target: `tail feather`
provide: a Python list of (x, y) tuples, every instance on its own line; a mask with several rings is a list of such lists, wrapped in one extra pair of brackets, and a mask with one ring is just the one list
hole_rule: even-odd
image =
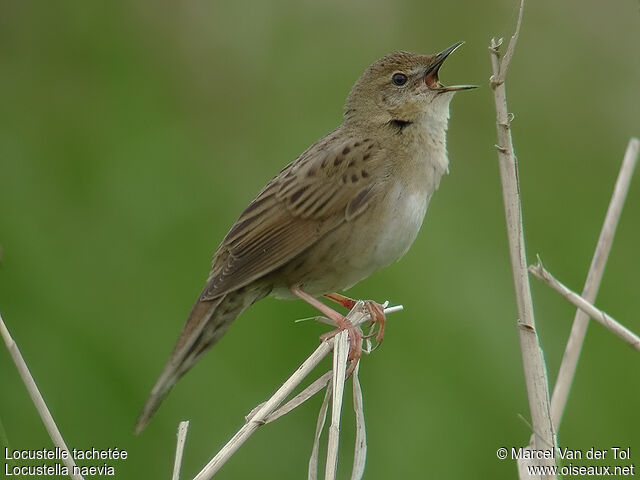
[(155, 384), (138, 418), (133, 433), (138, 434), (142, 432), (174, 385), (201, 357), (208, 350), (224, 335), (231, 324), (243, 311), (256, 301), (267, 295), (271, 289), (256, 285), (251, 285), (210, 300), (202, 301), (198, 299), (192, 309), (186, 321), (170, 357)]
[(141, 433), (155, 413), (164, 399), (181, 376), (192, 367), (197, 359), (191, 359), (193, 350), (206, 350), (207, 345), (202, 345), (204, 338), (203, 331), (213, 318), (217, 308), (225, 297), (221, 297), (216, 299), (204, 302), (198, 300), (192, 309), (186, 321), (175, 346), (166, 364), (152, 389), (148, 398), (137, 420), (134, 430), (135, 435)]

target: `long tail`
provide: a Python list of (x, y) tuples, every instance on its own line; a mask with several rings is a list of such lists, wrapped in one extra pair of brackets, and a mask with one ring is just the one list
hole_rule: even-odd
[(244, 288), (231, 292), (211, 300), (203, 301), (198, 299), (192, 309), (185, 323), (171, 355), (154, 386), (139, 416), (134, 429), (135, 434), (141, 433), (144, 429), (174, 385), (200, 358), (211, 347), (222, 337), (233, 321), (249, 306), (267, 294), (269, 289)]

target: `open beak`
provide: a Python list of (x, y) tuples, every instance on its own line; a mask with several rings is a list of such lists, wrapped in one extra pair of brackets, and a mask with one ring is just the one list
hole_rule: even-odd
[(466, 85), (444, 86), (439, 82), (438, 73), (440, 68), (449, 55), (459, 48), (464, 42), (457, 42), (451, 46), (436, 55), (431, 63), (427, 68), (424, 75), (426, 85), (432, 90), (436, 90), (440, 93), (477, 88), (475, 85)]

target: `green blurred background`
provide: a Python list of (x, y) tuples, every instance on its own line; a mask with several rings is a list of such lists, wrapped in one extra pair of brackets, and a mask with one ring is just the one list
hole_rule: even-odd
[[(482, 87), (453, 100), (449, 140), (451, 171), (432, 202), (423, 231), (405, 259), (352, 289), (353, 296), (403, 303), (406, 311), (390, 316), (385, 342), (361, 367), (369, 445), (366, 478), (515, 478), (515, 462), (496, 459), (496, 448), (523, 445), (531, 433), (523, 378), (496, 156), (494, 112), (487, 47), (491, 35), (510, 37), (517, 15), (516, 1), (363, 1), (171, 2), (132, 1), (0, 2), (0, 309), (70, 446), (127, 449), (130, 458), (112, 462), (118, 478), (170, 478), (178, 420), (191, 419), (183, 476), (190, 479), (242, 424), (244, 414), (267, 397), (316, 345), (322, 326), (292, 321), (314, 314), (303, 302), (261, 301), (234, 324), (227, 336), (179, 383), (142, 436), (132, 436), (132, 425), (207, 275), (211, 254), (234, 220), (265, 182), (309, 145), (341, 122), (342, 104), (353, 82), (368, 64), (396, 48), (432, 54), (461, 39), (467, 42), (447, 63), (441, 75), (445, 83), (475, 83)], [(581, 290), (627, 141), (640, 133), (640, 5), (637, 0), (578, 1), (530, 0), (508, 83), (509, 106), (513, 112), (529, 259), (540, 253), (547, 267), (572, 289)], [(560, 443), (571, 448), (630, 446), (633, 463), (640, 463), (638, 355), (597, 324), (591, 325), (560, 434)], [(305, 478), (320, 397), (258, 432), (215, 478)], [(635, 174), (597, 304), (638, 333), (640, 173)], [(4, 347), (0, 347), (0, 417), (10, 448), (40, 448), (51, 444)], [(533, 279), (537, 320), (552, 383), (556, 376), (575, 309)], [(348, 478), (352, 459), (353, 421), (348, 408), (343, 421), (340, 478)]]

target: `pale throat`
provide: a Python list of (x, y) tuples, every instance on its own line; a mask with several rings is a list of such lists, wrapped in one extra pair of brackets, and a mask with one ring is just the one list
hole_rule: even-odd
[(448, 125), (449, 113), (449, 106), (450, 98), (446, 101), (442, 102), (432, 102), (429, 109), (417, 118), (412, 132), (406, 132), (414, 137), (410, 140), (416, 150), (415, 154), (423, 159), (426, 164), (427, 168), (437, 175), (436, 184), (436, 189), (439, 182), (439, 177), (448, 172), (449, 163), (446, 145), (446, 137)]

